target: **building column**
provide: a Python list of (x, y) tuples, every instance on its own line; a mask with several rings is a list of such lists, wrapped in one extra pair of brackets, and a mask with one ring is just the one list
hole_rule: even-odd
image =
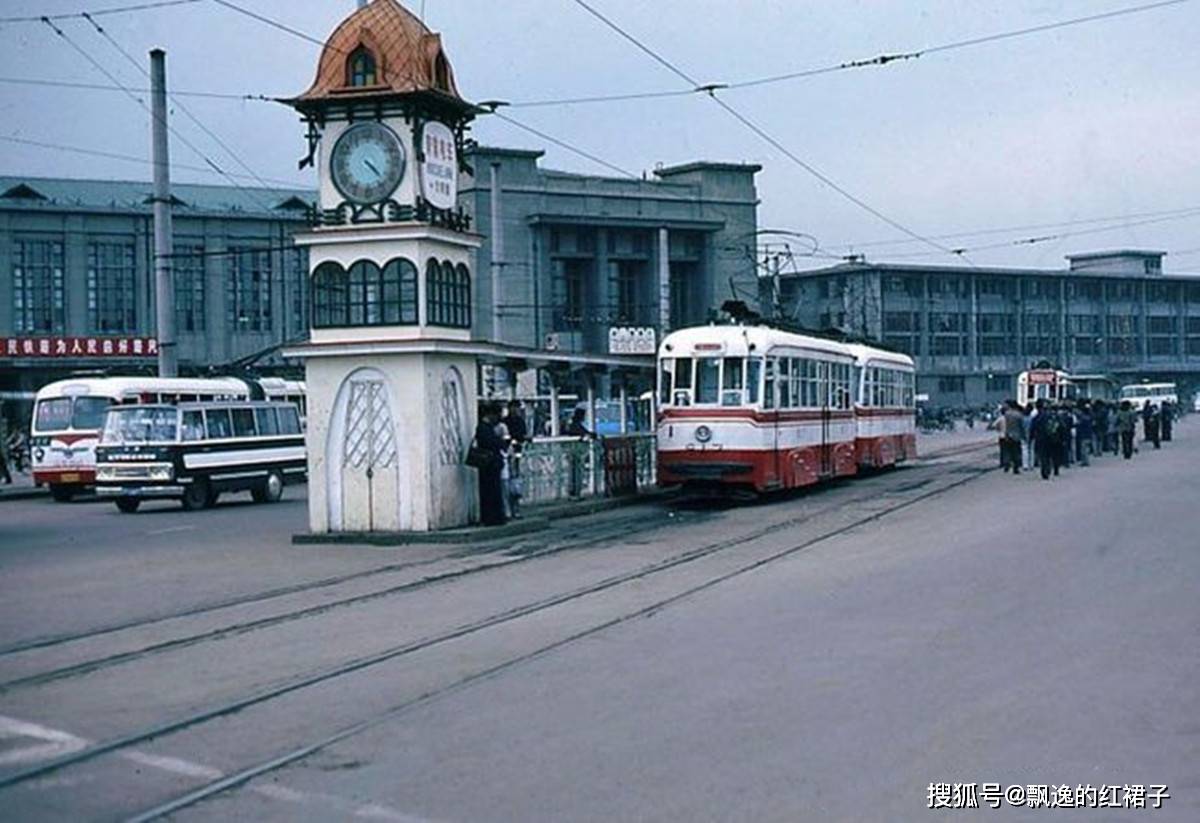
[(1067, 307), (1067, 288), (1066, 277), (1059, 282), (1059, 323), (1060, 327), (1059, 340), (1060, 357), (1064, 365), (1064, 369), (1069, 371), (1072, 364), (1068, 358), (1067, 337), (1067, 320), (1068, 316)]
[(657, 258), (658, 266), (657, 278), (658, 284), (658, 324), (660, 337), (666, 334), (670, 327), (671, 307), (669, 230), (665, 227), (661, 227), (658, 231)]
[(978, 281), (976, 277), (970, 277), (970, 312), (968, 322), (968, 356), (974, 370), (981, 370), (981, 357), (979, 353), (978, 336), (979, 305), (978, 290)]

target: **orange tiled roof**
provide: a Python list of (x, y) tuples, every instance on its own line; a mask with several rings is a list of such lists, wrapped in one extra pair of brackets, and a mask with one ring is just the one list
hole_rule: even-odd
[[(343, 21), (327, 40), (321, 55), (315, 79), (309, 89), (296, 99), (302, 101), (359, 94), (403, 93), (434, 91), (462, 100), (455, 83), (452, 68), (444, 53), (439, 35), (432, 33), (422, 21), (394, 0), (373, 0)], [(376, 63), (376, 85), (354, 88), (348, 84), (347, 59), (361, 45), (372, 51)]]

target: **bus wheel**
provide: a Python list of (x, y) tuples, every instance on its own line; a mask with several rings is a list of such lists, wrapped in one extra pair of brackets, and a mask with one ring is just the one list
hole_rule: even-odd
[(267, 502), (269, 503), (276, 502), (282, 497), (284, 484), (282, 476), (277, 472), (271, 472), (260, 486), (252, 490), (252, 497), (254, 501), (260, 503)]
[(210, 495), (207, 482), (200, 480), (196, 480), (188, 486), (185, 490), (181, 501), (184, 509), (188, 511), (194, 511), (205, 507), (208, 503)]
[(135, 498), (124, 497), (115, 499), (115, 506), (123, 513), (133, 513), (137, 511), (140, 505), (140, 500)]
[(53, 499), (57, 502), (67, 502), (71, 501), (75, 494), (75, 490), (72, 486), (63, 484), (49, 484), (50, 492)]

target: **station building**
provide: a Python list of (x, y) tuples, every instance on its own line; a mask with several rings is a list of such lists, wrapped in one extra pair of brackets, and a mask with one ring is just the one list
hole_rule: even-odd
[(920, 392), (928, 395), (932, 404), (950, 406), (993, 404), (1014, 395), (1017, 374), (1035, 362), (1048, 361), (1076, 374), (1108, 375), (1121, 384), (1151, 378), (1178, 382), (1181, 398), (1200, 386), (1200, 275), (1163, 273), (1163, 251), (1117, 250), (1068, 256), (1065, 269), (1040, 269), (915, 265), (860, 261), (779, 276), (777, 288), (768, 279), (761, 282), (763, 305), (809, 329), (835, 329), (878, 340), (917, 359)]
[[(154, 334), (155, 311), (151, 185), (147, 182), (64, 179), (0, 176), (0, 391), (9, 396), (28, 394), (46, 383), (86, 369), (128, 374), (156, 369)], [(305, 226), (316, 193), (303, 190), (176, 184), (172, 187), (176, 324), (181, 374), (198, 374), (308, 336), (308, 252), (293, 245), (292, 236)]]

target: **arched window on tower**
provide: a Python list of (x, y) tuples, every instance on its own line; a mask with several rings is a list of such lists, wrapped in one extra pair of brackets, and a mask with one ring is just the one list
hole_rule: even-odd
[(347, 85), (356, 87), (377, 85), (376, 61), (372, 53), (364, 46), (360, 46), (351, 53), (347, 63)]
[(460, 263), (456, 268), (456, 325), (461, 328), (470, 328), (472, 324), (471, 279), (468, 267)]
[(398, 258), (390, 261), (385, 265), (382, 275), (383, 313), (383, 323), (389, 325), (412, 325), (418, 323), (418, 274), (416, 266), (408, 259)]
[(349, 326), (381, 325), (380, 308), (380, 269), (374, 262), (361, 260), (351, 264), (349, 271)]
[(311, 320), (313, 328), (327, 328), (347, 325), (347, 284), (346, 273), (340, 265), (334, 262), (328, 261), (317, 266), (312, 277), (312, 315)]
[(427, 322), (432, 325), (454, 328), (470, 329), (471, 325), (470, 273), (464, 264), (455, 265), (449, 261), (440, 262), (431, 258), (426, 267)]

